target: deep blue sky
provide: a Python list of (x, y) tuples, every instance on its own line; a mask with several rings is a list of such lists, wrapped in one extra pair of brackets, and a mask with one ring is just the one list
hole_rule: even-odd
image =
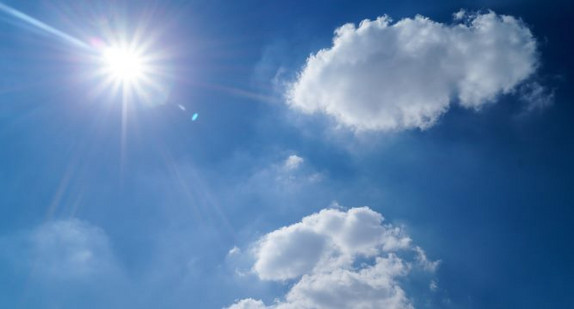
[[(4, 3), (81, 40), (101, 36), (102, 19), (115, 22), (118, 30), (129, 34), (145, 23), (166, 74), (161, 77), (166, 93), (157, 97), (158, 104), (130, 104), (125, 134), (122, 138), (122, 98), (109, 92), (92, 94), (101, 81), (89, 75), (96, 70), (87, 53), (8, 14), (0, 13), (0, 243), (0, 308), (221, 308), (247, 297), (265, 300), (267, 304), (284, 295), (290, 284), (238, 278), (227, 252), (235, 246), (244, 250), (261, 236), (336, 203), (345, 207), (366, 206), (384, 215), (388, 221), (402, 226), (431, 259), (442, 261), (434, 276), (440, 290), (417, 294), (417, 287), (405, 287), (416, 308), (565, 308), (572, 305), (574, 190), (573, 64), (574, 40), (571, 36), (573, 5), (566, 1), (182, 1), (111, 1), (97, 5), (92, 1), (5, 1)], [(540, 66), (533, 77), (554, 93), (552, 106), (526, 113), (518, 95), (503, 95), (478, 112), (454, 106), (430, 129), (358, 133), (344, 128), (333, 129), (333, 120), (321, 115), (306, 115), (287, 106), (281, 83), (294, 81), (309, 55), (330, 46), (336, 27), (388, 14), (394, 21), (420, 14), (440, 23), (452, 23), (452, 14), (462, 8), (467, 11), (490, 10), (522, 19), (537, 40)], [(107, 261), (88, 276), (55, 274), (72, 270), (55, 262), (68, 252), (58, 240), (40, 250), (35, 237), (56, 222), (76, 222), (86, 228), (96, 244), (87, 245)], [(290, 154), (305, 159), (293, 181), (279, 179), (282, 164)], [(37, 270), (58, 264), (61, 270)], [(199, 113), (197, 121), (190, 121), (192, 113)], [(54, 261), (41, 260), (52, 253)], [(314, 174), (320, 181), (307, 180)]]

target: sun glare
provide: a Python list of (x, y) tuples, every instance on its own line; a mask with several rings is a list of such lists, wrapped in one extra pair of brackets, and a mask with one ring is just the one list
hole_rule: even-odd
[(155, 44), (149, 39), (141, 41), (141, 35), (135, 35), (133, 39), (119, 38), (125, 35), (114, 34), (106, 34), (107, 39), (92, 39), (90, 43), (94, 50), (93, 59), (94, 69), (91, 76), (95, 78), (97, 82), (93, 90), (93, 96), (108, 95), (112, 102), (116, 102), (121, 97), (124, 104), (134, 104), (151, 106), (164, 103), (169, 90), (167, 77), (164, 65), (165, 54), (154, 49)]
[(134, 83), (143, 78), (146, 72), (144, 59), (140, 54), (132, 50), (125, 48), (109, 47), (103, 51), (103, 60), (106, 73), (114, 80), (121, 83)]

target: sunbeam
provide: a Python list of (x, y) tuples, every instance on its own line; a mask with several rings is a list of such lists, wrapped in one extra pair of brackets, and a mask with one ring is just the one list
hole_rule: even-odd
[(12, 16), (49, 34), (51, 34), (77, 47), (85, 49), (91, 49), (90, 45), (68, 34), (46, 24), (30, 16), (19, 11), (0, 2), (0, 10)]

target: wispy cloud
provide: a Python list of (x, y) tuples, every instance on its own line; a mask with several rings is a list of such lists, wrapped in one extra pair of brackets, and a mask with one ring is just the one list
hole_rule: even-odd
[[(107, 233), (101, 228), (86, 221), (75, 219), (62, 219), (48, 221), (34, 228), (0, 236), (0, 246), (10, 249), (0, 253), (0, 260), (16, 271), (13, 279), (14, 287), (22, 293), (12, 295), (12, 299), (22, 297), (17, 303), (25, 307), (74, 308), (90, 303), (96, 307), (124, 307), (128, 302), (133, 303), (133, 287), (123, 266), (117, 257)], [(7, 303), (0, 301), (1, 306)]]
[(542, 110), (552, 105), (554, 100), (554, 91), (545, 87), (538, 82), (537, 81), (533, 81), (522, 86), (519, 92), (520, 98), (526, 105), (524, 110), (524, 114), (538, 110)]
[(31, 251), (31, 262), (37, 275), (53, 280), (58, 279), (74, 280), (83, 279), (90, 280), (100, 276), (107, 275), (116, 270), (115, 260), (107, 237), (102, 229), (79, 220), (74, 219), (50, 222), (39, 227), (30, 235)]

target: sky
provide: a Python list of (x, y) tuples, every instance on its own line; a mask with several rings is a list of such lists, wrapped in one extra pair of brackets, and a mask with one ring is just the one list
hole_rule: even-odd
[(520, 1), (516, 0), (440, 1), (262, 1), (56, 0), (28, 1), (0, 1), (0, 308), (394, 308), (565, 308), (572, 305), (574, 188), (574, 106), (574, 40), (570, 32), (574, 5), (567, 1)]

